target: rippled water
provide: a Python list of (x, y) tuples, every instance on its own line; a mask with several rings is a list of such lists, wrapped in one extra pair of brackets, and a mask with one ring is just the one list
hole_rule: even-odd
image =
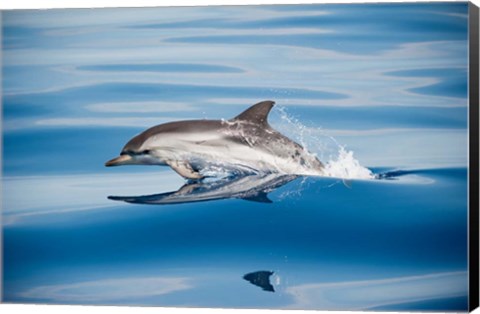
[[(25, 11), (2, 11), (3, 49), (3, 170), (4, 298), (5, 302), (142, 305), (257, 308), (423, 310), (460, 311), (467, 307), (467, 3), (408, 4), (259, 6)], [(151, 126), (176, 119), (230, 119), (251, 105), (266, 99), (277, 101), (268, 121), (272, 126), (312, 151), (328, 166), (330, 177), (310, 177), (265, 175), (187, 182), (167, 167), (132, 167), (104, 168), (104, 162), (115, 156), (132, 136)], [(358, 180), (371, 171), (377, 179)]]

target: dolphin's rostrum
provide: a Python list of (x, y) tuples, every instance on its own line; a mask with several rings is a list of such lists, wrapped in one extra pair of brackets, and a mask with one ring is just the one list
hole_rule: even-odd
[(197, 120), (170, 122), (152, 127), (132, 138), (124, 147), (119, 157), (113, 159), (107, 162), (105, 166), (134, 165), (168, 165), (179, 174), (188, 179), (199, 179), (209, 175), (212, 171), (217, 172), (252, 173), (275, 173), (299, 175), (322, 175), (323, 164), (312, 154), (305, 150), (302, 146), (288, 138), (272, 128), (267, 121), (268, 115), (274, 104), (274, 101), (263, 101), (252, 106), (231, 120)]

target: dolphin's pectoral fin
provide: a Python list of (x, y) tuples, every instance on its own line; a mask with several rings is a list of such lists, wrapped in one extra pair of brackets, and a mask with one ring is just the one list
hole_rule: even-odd
[(199, 173), (200, 172), (194, 170), (188, 162), (172, 160), (173, 161), (167, 161), (166, 163), (175, 171), (180, 175), (183, 177), (190, 179), (200, 179), (204, 177)]
[(189, 195), (195, 192), (195, 190), (202, 186), (198, 182), (198, 180), (193, 181), (195, 182), (190, 182), (184, 185), (179, 189), (175, 193), (179, 195)]
[(352, 181), (347, 179), (343, 179), (342, 181), (343, 181), (344, 186), (350, 189), (352, 188)]

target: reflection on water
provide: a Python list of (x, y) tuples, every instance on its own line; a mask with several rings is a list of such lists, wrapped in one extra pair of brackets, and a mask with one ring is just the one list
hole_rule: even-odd
[(297, 300), (296, 308), (315, 309), (317, 304), (322, 304), (327, 308), (337, 310), (371, 308), (376, 309), (388, 308), (384, 306), (399, 305), (406, 303), (418, 303), (423, 302), (426, 309), (434, 310), (435, 306), (428, 306), (428, 302), (432, 302), (433, 296), (445, 299), (440, 302), (449, 307), (459, 307), (466, 299), (467, 288), (452, 288), (462, 286), (468, 275), (466, 271), (449, 273), (428, 274), (417, 276), (394, 278), (384, 278), (377, 280), (330, 283), (311, 283), (287, 288), (288, 293), (292, 294)]
[(272, 202), (268, 197), (268, 193), (296, 179), (298, 176), (289, 175), (268, 174), (264, 175), (234, 176), (220, 179), (196, 181), (188, 182), (176, 191), (142, 196), (109, 196), (108, 198), (112, 200), (123, 201), (130, 203), (143, 204), (154, 204), (158, 205), (167, 204), (178, 204), (205, 201), (218, 200), (233, 198), (257, 202), (268, 203)]
[(124, 278), (102, 279), (95, 281), (84, 281), (72, 283), (67, 283), (59, 285), (46, 285), (33, 288), (22, 293), (22, 298), (33, 299), (46, 299), (53, 300), (60, 303), (99, 303), (119, 302), (126, 298), (142, 298), (150, 296), (156, 297), (169, 294), (175, 292), (189, 289), (192, 287), (188, 278), (162, 277), (140, 277), (136, 278)]
[[(2, 180), (3, 272), (4, 302), (16, 302), (300, 309), (466, 311), (467, 299), (467, 34), (467, 3), (417, 3), (403, 4), (206, 7), (84, 10), (23, 10), (2, 12), (2, 96), (3, 176)], [(270, 98), (286, 110), (273, 109), (268, 123), (306, 148), (327, 165), (331, 177), (251, 176), (187, 183), (169, 168), (145, 167), (106, 169), (103, 162), (115, 155), (128, 139), (151, 126), (170, 121), (232, 118), (248, 105)], [(379, 180), (357, 180), (360, 168), (364, 178), (376, 173)], [(337, 177), (352, 178), (347, 189)]]
[[(222, 178), (209, 178), (201, 180), (194, 180), (188, 181), (176, 191), (159, 193), (150, 195), (130, 196), (108, 196), (109, 200), (122, 201), (135, 204), (168, 205), (207, 201), (211, 201), (229, 199), (239, 199), (256, 202), (265, 203), (272, 203), (272, 201), (268, 196), (268, 194), (281, 187), (301, 177), (299, 176), (270, 173), (268, 174), (243, 175), (235, 175)], [(427, 184), (435, 181), (422, 175), (431, 171), (426, 170), (391, 170), (372, 175), (378, 180), (395, 180), (401, 183)], [(341, 182), (348, 188), (352, 188), (352, 181), (341, 178), (331, 178), (335, 181), (331, 184), (337, 184)], [(301, 196), (302, 182), (299, 189), (293, 189), (293, 194), (298, 191), (297, 196)], [(308, 177), (303, 177), (303, 183)]]

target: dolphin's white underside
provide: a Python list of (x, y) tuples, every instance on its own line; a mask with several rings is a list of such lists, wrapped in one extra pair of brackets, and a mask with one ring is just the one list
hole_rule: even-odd
[[(304, 160), (304, 165), (298, 162), (291, 157), (298, 148), (287, 145), (280, 145), (280, 143), (273, 143), (269, 146), (255, 146), (255, 138), (250, 137), (246, 138), (240, 133), (234, 135), (244, 138), (247, 144), (233, 141), (231, 139), (231, 132), (173, 133), (150, 137), (144, 144), (154, 157), (157, 153), (162, 160), (183, 161), (188, 163), (194, 168), (201, 168), (203, 173), (210, 171), (230, 171), (235, 170), (249, 172), (273, 173), (303, 175), (322, 175), (321, 170), (311, 166), (309, 162), (315, 157), (303, 149), (296, 158)], [(152, 165), (157, 161), (151, 160)]]

